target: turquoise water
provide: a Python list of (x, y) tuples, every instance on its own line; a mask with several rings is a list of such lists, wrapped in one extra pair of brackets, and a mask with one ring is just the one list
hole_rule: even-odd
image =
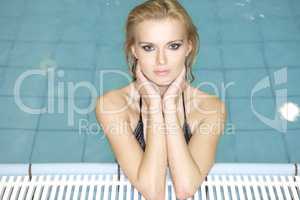
[[(109, 144), (97, 124), (93, 110), (95, 95), (90, 91), (96, 91), (96, 95), (100, 95), (105, 91), (124, 86), (130, 81), (122, 48), (125, 20), (129, 10), (142, 1), (130, 0), (121, 1), (95, 0), (90, 1), (74, 0), (63, 1), (59, 0), (44, 1), (32, 0), (0, 0), (0, 163), (57, 162), (113, 162), (114, 158)], [(287, 91), (287, 100), (300, 105), (300, 24), (300, 0), (254, 0), (230, 1), (212, 0), (189, 0), (181, 1), (191, 15), (199, 31), (201, 43), (198, 59), (192, 69), (196, 78), (193, 85), (207, 92), (218, 96), (225, 101), (228, 111), (228, 119), (225, 134), (221, 137), (217, 152), (216, 162), (259, 162), (284, 163), (300, 161), (300, 121), (288, 122), (286, 131), (276, 128), (277, 124), (284, 125), (285, 121), (280, 119), (270, 124), (263, 122), (259, 116), (264, 116), (269, 119), (274, 119), (285, 95), (277, 91)], [(269, 85), (252, 95), (251, 93), (259, 81), (269, 76)], [(17, 94), (13, 91), (27, 71), (33, 74), (23, 79)], [(81, 113), (77, 112), (72, 104), (79, 110), (90, 106), (92, 110)], [(229, 86), (224, 95), (222, 91), (222, 84)], [(34, 113), (34, 109), (48, 108), (44, 111)], [(281, 78), (287, 76), (287, 81), (279, 80), (276, 72)], [(251, 108), (251, 96), (255, 109)], [(79, 88), (73, 92), (76, 83)], [(105, 76), (101, 78), (103, 71)], [(86, 89), (87, 84), (90, 89)], [(30, 108), (30, 113), (26, 108)]]

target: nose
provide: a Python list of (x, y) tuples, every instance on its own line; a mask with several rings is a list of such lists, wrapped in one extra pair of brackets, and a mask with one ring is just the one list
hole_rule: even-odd
[(159, 65), (163, 65), (166, 64), (167, 60), (166, 61), (166, 56), (164, 50), (165, 49), (162, 49), (158, 51), (157, 56), (157, 62)]

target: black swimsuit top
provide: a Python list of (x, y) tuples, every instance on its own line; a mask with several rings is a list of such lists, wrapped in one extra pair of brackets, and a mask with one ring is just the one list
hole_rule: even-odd
[[(143, 125), (141, 109), (142, 109), (142, 98), (140, 98), (140, 113), (139, 120), (136, 127), (134, 131), (134, 134), (142, 149), (145, 151), (146, 143), (145, 145), (143, 130)], [(187, 145), (192, 135), (191, 132), (189, 125), (187, 122), (186, 117), (185, 105), (184, 98), (184, 94), (182, 91), (182, 95), (184, 114), (184, 118), (183, 131)], [(118, 163), (118, 180), (120, 180), (120, 167)], [(116, 159), (115, 161), (117, 162)]]

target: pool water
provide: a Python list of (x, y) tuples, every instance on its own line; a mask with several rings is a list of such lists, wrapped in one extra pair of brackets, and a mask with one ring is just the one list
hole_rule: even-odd
[[(0, 0), (0, 163), (26, 163), (77, 162), (114, 162), (114, 155), (109, 144), (95, 118), (94, 108), (95, 98), (106, 91), (124, 86), (131, 81), (122, 49), (126, 16), (130, 10), (141, 1), (95, 0), (91, 1), (75, 0), (64, 1), (56, 0), (41, 1), (35, 0)], [(220, 140), (217, 151), (216, 162), (250, 162), (287, 163), (300, 161), (300, 121), (288, 122), (281, 118), (278, 111), (283, 102), (291, 102), (300, 105), (300, 22), (300, 0), (231, 0), (227, 1), (217, 0), (182, 0), (181, 2), (191, 15), (199, 31), (200, 39), (200, 49), (197, 61), (193, 67), (193, 72), (196, 78), (192, 85), (204, 91), (217, 96), (225, 102), (228, 110), (228, 118), (224, 133)]]

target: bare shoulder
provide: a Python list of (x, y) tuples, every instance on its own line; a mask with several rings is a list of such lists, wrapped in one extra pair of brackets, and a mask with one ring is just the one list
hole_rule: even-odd
[(105, 93), (97, 98), (95, 113), (96, 115), (97, 121), (103, 126), (101, 127), (105, 127), (106, 124), (114, 122), (118, 122), (119, 123), (124, 122), (128, 122), (128, 115), (129, 107), (126, 98), (126, 91), (125, 93), (123, 88), (115, 90), (109, 91)]
[(202, 91), (197, 88), (191, 87), (192, 95), (192, 97), (193, 105), (196, 107), (192, 110), (194, 110), (194, 114), (198, 116), (212, 117), (218, 115), (222, 115), (226, 116), (226, 111), (225, 102), (218, 97), (219, 96), (212, 95), (203, 91)]
[(192, 130), (195, 132), (201, 130), (202, 133), (208, 133), (206, 134), (198, 134), (201, 135), (208, 135), (211, 133), (214, 135), (220, 136), (220, 133), (222, 133), (225, 127), (227, 117), (227, 113), (226, 109), (225, 102), (217, 96), (209, 94), (200, 90), (196, 88), (194, 88), (194, 94), (195, 92), (194, 99), (194, 103), (195, 107), (193, 110), (193, 119), (198, 123), (195, 123), (196, 125), (195, 129)]
[(96, 108), (97, 112), (101, 112), (101, 114), (123, 114), (126, 108), (127, 102), (126, 104), (126, 99), (124, 95), (124, 93), (122, 89), (116, 89), (118, 90), (113, 90), (105, 93), (101, 96), (98, 97), (97, 100)]

